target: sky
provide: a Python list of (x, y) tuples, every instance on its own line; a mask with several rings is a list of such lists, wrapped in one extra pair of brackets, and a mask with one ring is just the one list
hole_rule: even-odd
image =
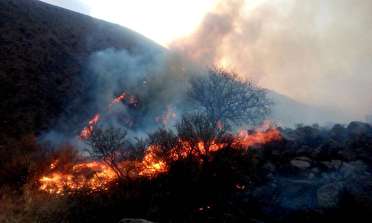
[(202, 20), (206, 13), (212, 9), (216, 4), (218, 0), (155, 0), (79, 0), (42, 0), (42, 1), (66, 8), (108, 21), (122, 25), (142, 34), (165, 46), (175, 39), (190, 34), (198, 25)]
[(372, 0), (313, 0), (309, 1), (291, 0), (101, 0), (42, 0), (44, 1), (124, 26), (136, 31), (166, 47), (183, 49), (198, 61), (223, 65), (235, 71), (245, 78), (252, 79), (262, 86), (308, 104), (331, 107), (337, 110), (349, 113), (355, 119), (363, 120), (366, 115), (372, 114), (372, 39)]

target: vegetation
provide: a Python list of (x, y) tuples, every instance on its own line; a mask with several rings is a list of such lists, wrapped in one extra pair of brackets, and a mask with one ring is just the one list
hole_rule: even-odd
[(94, 130), (89, 138), (86, 143), (89, 146), (88, 151), (91, 157), (95, 160), (101, 160), (109, 166), (120, 178), (125, 177), (121, 169), (118, 165), (118, 162), (124, 158), (125, 149), (129, 147), (129, 143), (126, 138), (127, 136), (127, 132), (120, 129), (115, 129), (111, 127), (106, 129), (98, 128)]
[[(23, 156), (14, 156), (11, 161), (27, 168), (15, 169), (8, 164), (1, 167), (8, 171), (2, 171), (1, 202), (2, 212), (0, 222), (116, 222), (125, 217), (134, 217), (145, 218), (159, 222), (254, 222), (258, 220), (265, 222), (316, 222), (343, 221), (347, 219), (354, 219), (356, 215), (367, 217), (372, 209), (372, 183), (370, 179), (372, 150), (372, 127), (363, 123), (352, 123), (346, 127), (338, 125), (330, 129), (324, 129), (317, 126), (300, 126), (295, 129), (280, 129), (286, 139), (246, 150), (231, 149), (228, 144), (224, 149), (208, 153), (208, 158), (201, 163), (197, 155), (171, 162), (168, 172), (161, 174), (154, 178), (144, 178), (120, 179), (107, 190), (92, 193), (83, 190), (56, 196), (39, 191), (37, 185), (37, 175), (42, 173), (48, 163), (58, 157), (67, 162), (76, 159), (73, 151), (68, 148), (47, 152), (31, 140), (25, 140), (16, 147), (33, 148), (27, 156), (32, 157), (29, 161)], [(146, 143), (161, 145), (159, 156), (168, 152), (172, 148), (176, 147), (180, 137), (191, 141), (203, 138), (206, 144), (212, 139), (225, 141), (205, 123), (196, 128), (194, 121), (204, 117), (198, 115), (194, 117), (186, 117), (178, 124), (180, 132), (174, 133), (168, 130), (161, 129), (150, 135)], [(22, 176), (9, 178), (9, 168), (13, 168), (12, 176)], [(2, 156), (1, 164), (10, 162), (3, 162), (10, 157)], [(317, 203), (312, 203), (312, 199), (317, 199)], [(38, 162), (34, 157), (44, 160)], [(108, 138), (99, 138), (105, 142)], [(337, 140), (342, 136), (343, 141)]]
[[(299, 126), (294, 129), (279, 129), (284, 139), (243, 149), (233, 148), (229, 126), (240, 124), (255, 125), (265, 119), (270, 111), (270, 103), (264, 90), (250, 82), (240, 81), (234, 74), (218, 69), (211, 69), (207, 75), (192, 79), (188, 95), (197, 106), (196, 113), (182, 117), (173, 130), (161, 128), (150, 134), (147, 138), (131, 140), (124, 130), (110, 128), (104, 129), (96, 128), (87, 142), (90, 157), (83, 157), (75, 145), (63, 145), (41, 144), (37, 139), (41, 132), (56, 123), (61, 112), (91, 116), (85, 111), (80, 113), (81, 102), (89, 101), (89, 82), (79, 75), (86, 58), (93, 52), (111, 47), (131, 50), (133, 46), (143, 42), (141, 38), (115, 26), (67, 11), (49, 7), (39, 1), (19, 0), (2, 0), (0, 4), (2, 34), (0, 40), (4, 47), (0, 53), (0, 92), (2, 96), (0, 131), (0, 222), (10, 223), (23, 222), (116, 222), (125, 217), (144, 218), (158, 222), (271, 222), (275, 223), (308, 222), (337, 222), (370, 220), (372, 208), (372, 127), (367, 123), (353, 122), (347, 126), (337, 125), (327, 130), (318, 126)], [(119, 176), (102, 190), (91, 191), (83, 187), (78, 190), (67, 190), (54, 194), (40, 188), (40, 180), (44, 173), (56, 169), (74, 169), (74, 165), (91, 159), (105, 163)], [(142, 160), (150, 154), (150, 158), (165, 160), (168, 165), (166, 171), (150, 176), (127, 177), (134, 166), (128, 165), (123, 169), (118, 163), (123, 160)], [(69, 107), (64, 107), (67, 100), (86, 93)], [(86, 175), (95, 175), (94, 170), (78, 169)], [(77, 126), (81, 124), (72, 114), (71, 119)], [(175, 154), (181, 157), (169, 159)]]
[(191, 87), (188, 93), (189, 97), (199, 105), (202, 112), (208, 114), (209, 119), (214, 121), (216, 123), (220, 121), (225, 124), (236, 124), (240, 125), (243, 123), (251, 124), (255, 125), (260, 123), (267, 118), (271, 108), (271, 102), (266, 96), (266, 91), (256, 86), (253, 82), (240, 80), (236, 74), (217, 68), (213, 68), (205, 75), (195, 78), (191, 82)]

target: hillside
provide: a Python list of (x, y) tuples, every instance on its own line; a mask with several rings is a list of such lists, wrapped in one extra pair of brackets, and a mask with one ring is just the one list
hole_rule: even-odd
[(34, 0), (1, 0), (0, 5), (0, 93), (2, 97), (0, 108), (0, 114), (2, 118), (0, 126), (0, 133), (12, 136), (18, 136), (29, 132), (40, 131), (50, 126), (65, 109), (65, 102), (84, 91), (81, 74), (89, 56), (94, 52), (108, 48), (125, 49), (131, 52), (137, 45), (149, 45), (162, 51), (162, 48), (144, 37), (130, 30), (117, 25), (102, 21), (77, 13)]
[(345, 112), (336, 110), (335, 108), (317, 106), (305, 104), (286, 96), (273, 91), (269, 91), (268, 95), (274, 103), (272, 110), (272, 119), (278, 123), (283, 126), (292, 127), (296, 126), (298, 124), (310, 125), (315, 124), (319, 124), (323, 126), (331, 127), (334, 123), (342, 123), (346, 124), (348, 120), (352, 121), (352, 118), (348, 116)]

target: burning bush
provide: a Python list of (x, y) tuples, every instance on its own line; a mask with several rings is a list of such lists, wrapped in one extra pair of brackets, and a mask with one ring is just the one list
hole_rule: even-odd
[(41, 190), (51, 193), (62, 194), (65, 192), (87, 189), (92, 191), (107, 190), (110, 185), (118, 181), (142, 178), (153, 178), (163, 173), (167, 173), (172, 163), (183, 160), (192, 160), (196, 161), (203, 166), (207, 164), (212, 154), (226, 148), (241, 150), (245, 150), (255, 145), (262, 145), (269, 142), (281, 139), (280, 133), (275, 129), (253, 132), (249, 132), (242, 130), (238, 134), (233, 134), (225, 129), (218, 127), (216, 123), (210, 120), (208, 116), (198, 113), (196, 114), (184, 116), (176, 126), (176, 133), (170, 130), (161, 129), (150, 135), (142, 150), (144, 151), (142, 158), (133, 158), (130, 151), (139, 151), (126, 137), (126, 132), (119, 129), (109, 128), (103, 129), (96, 126), (86, 143), (89, 147), (90, 160), (77, 162), (73, 162), (69, 165), (63, 165), (63, 169), (57, 168), (62, 160), (58, 158), (54, 159), (46, 175), (42, 176), (39, 181)]
[[(305, 219), (317, 221), (341, 219), (352, 213), (364, 215), (372, 209), (370, 195), (372, 182), (368, 178), (371, 168), (370, 158), (372, 129), (355, 123), (347, 127), (339, 126), (335, 129), (326, 129), (314, 126), (302, 127), (295, 129), (258, 129), (254, 131), (241, 131), (234, 134), (227, 130), (213, 129), (213, 123), (204, 123), (205, 115), (198, 114), (184, 117), (175, 130), (159, 129), (142, 142), (142, 156), (138, 155), (134, 145), (129, 145), (129, 149), (137, 155), (124, 154), (123, 159), (118, 158), (117, 166), (123, 170), (130, 169), (131, 177), (119, 178), (111, 168), (101, 159), (92, 160), (92, 157), (82, 157), (69, 149), (60, 150), (48, 157), (46, 165), (38, 171), (41, 175), (37, 179), (37, 183), (48, 187), (38, 187), (36, 191), (29, 186), (25, 187), (23, 195), (15, 200), (3, 196), (3, 205), (13, 219), (24, 219), (41, 222), (56, 221), (60, 219), (70, 222), (93, 222), (100, 221), (115, 222), (124, 217), (140, 217), (162, 222), (215, 222), (221, 219), (227, 222), (239, 222), (251, 219), (259, 219), (266, 222), (293, 222), (301, 222)], [(334, 142), (334, 137), (341, 133), (345, 135), (344, 142)], [(336, 205), (331, 209), (323, 208), (323, 205)], [(104, 134), (108, 130), (96, 128)], [(111, 129), (116, 135), (122, 131)], [(317, 142), (313, 144), (308, 142), (316, 138)], [(55, 182), (63, 182), (60, 188)], [(343, 197), (347, 194), (347, 204)], [(321, 206), (313, 202), (314, 198)], [(5, 205), (14, 203), (18, 205)]]
[(99, 128), (94, 130), (89, 138), (86, 143), (89, 145), (90, 149), (89, 151), (91, 156), (96, 160), (101, 160), (114, 171), (115, 174), (120, 178), (125, 177), (118, 163), (124, 158), (124, 149), (128, 146), (128, 142), (126, 138), (127, 133), (120, 129), (109, 128), (104, 130)]
[[(355, 122), (346, 127), (338, 125), (330, 130), (316, 126), (299, 126), (295, 129), (285, 129), (277, 128), (264, 122), (263, 126), (256, 126), (268, 115), (270, 102), (266, 99), (265, 92), (252, 84), (240, 81), (226, 72), (217, 69), (211, 71), (207, 77), (199, 77), (192, 81), (189, 96), (199, 104), (195, 112), (181, 116), (175, 126), (168, 126), (168, 119), (176, 116), (170, 108), (158, 119), (163, 126), (143, 139), (128, 137), (127, 131), (133, 133), (134, 129), (111, 128), (105, 121), (116, 114), (111, 110), (125, 108), (129, 105), (136, 107), (140, 100), (131, 100), (126, 92), (114, 98), (104, 111), (95, 115), (75, 139), (86, 143), (88, 153), (67, 145), (51, 151), (40, 149), (33, 137), (0, 148), (4, 169), (0, 169), (0, 180), (20, 189), (13, 190), (3, 186), (1, 193), (13, 195), (0, 197), (6, 214), (0, 216), (0, 220), (8, 218), (40, 222), (60, 221), (71, 222), (91, 222), (102, 221), (115, 222), (124, 217), (145, 217), (162, 222), (241, 222), (252, 218), (270, 222), (284, 212), (283, 222), (292, 222), (293, 213), (302, 213), (304, 204), (310, 205), (310, 209), (318, 211), (320, 217), (329, 215), (325, 207), (337, 205), (345, 191), (357, 200), (355, 207), (363, 206), (363, 213), (370, 211), (368, 192), (372, 190), (372, 183), (368, 178), (371, 171), (372, 131), (369, 125)], [(238, 128), (246, 125), (257, 127), (250, 130)], [(11, 147), (22, 152), (6, 153)], [(353, 181), (363, 186), (354, 186)]]

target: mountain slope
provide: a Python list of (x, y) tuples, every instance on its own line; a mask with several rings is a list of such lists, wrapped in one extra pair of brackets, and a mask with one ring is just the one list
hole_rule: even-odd
[(303, 124), (307, 125), (318, 124), (330, 126), (335, 123), (344, 123), (353, 119), (347, 115), (342, 111), (337, 111), (333, 108), (327, 107), (323, 107), (305, 104), (295, 100), (291, 98), (273, 91), (268, 91), (268, 97), (270, 97), (274, 103), (272, 110), (272, 119), (277, 122), (282, 126), (293, 127), (298, 124)]
[(140, 35), (123, 27), (102, 21), (77, 13), (34, 0), (1, 0), (0, 5), (0, 90), (2, 101), (0, 107), (0, 114), (2, 118), (0, 122), (0, 132), (16, 136), (29, 132), (38, 131), (46, 128), (63, 112), (65, 103), (75, 95), (81, 94), (83, 90), (81, 74), (90, 55), (94, 52), (108, 48), (125, 49), (132, 53), (140, 45), (150, 46), (157, 50), (163, 50), (160, 46)]

